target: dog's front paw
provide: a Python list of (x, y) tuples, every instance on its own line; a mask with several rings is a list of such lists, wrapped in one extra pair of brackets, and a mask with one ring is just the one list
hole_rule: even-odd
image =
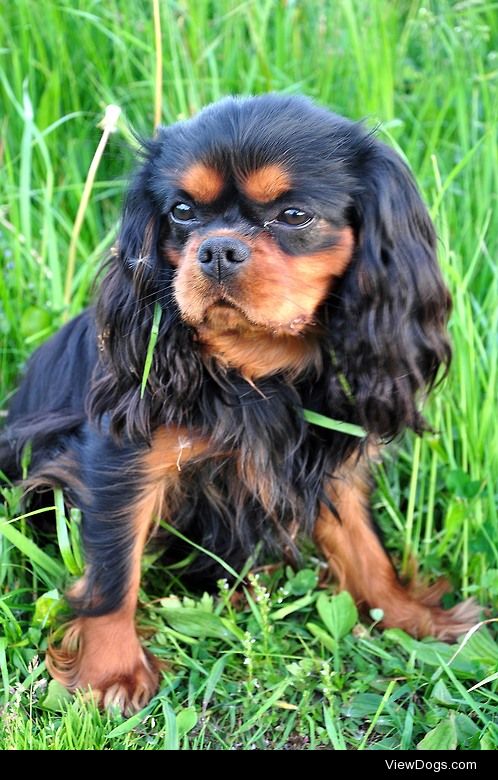
[(132, 714), (142, 709), (149, 701), (157, 690), (159, 682), (159, 664), (153, 655), (142, 649), (141, 658), (139, 658), (135, 667), (127, 673), (118, 672), (115, 676), (107, 676), (102, 679), (89, 683), (90, 694), (99, 706), (110, 709), (116, 708), (126, 715)]
[(160, 676), (160, 662), (141, 646), (134, 631), (125, 645), (111, 641), (112, 632), (106, 637), (107, 641), (97, 646), (94, 640), (101, 627), (95, 632), (94, 621), (102, 621), (102, 618), (79, 618), (71, 623), (59, 647), (50, 646), (46, 660), (48, 669), (53, 678), (57, 680), (71, 691), (82, 690), (101, 708), (116, 708), (126, 715), (134, 714), (146, 705), (157, 690)]

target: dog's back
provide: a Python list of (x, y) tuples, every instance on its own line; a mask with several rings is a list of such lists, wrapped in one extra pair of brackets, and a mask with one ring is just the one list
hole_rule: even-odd
[(36, 467), (41, 458), (46, 458), (51, 452), (63, 449), (66, 439), (77, 432), (85, 420), (85, 400), (97, 357), (94, 319), (92, 309), (88, 309), (68, 323), (34, 353), (28, 363), (22, 382), (10, 403), (6, 426), (0, 437), (0, 469), (11, 481), (21, 478), (21, 460), (24, 449), (29, 442), (32, 452), (31, 467)]

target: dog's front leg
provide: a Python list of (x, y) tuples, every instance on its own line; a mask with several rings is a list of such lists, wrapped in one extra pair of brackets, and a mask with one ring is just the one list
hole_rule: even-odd
[(135, 626), (135, 616), (140, 578), (141, 556), (152, 525), (162, 513), (169, 482), (178, 478), (182, 458), (196, 452), (198, 448), (179, 430), (159, 429), (150, 448), (137, 449), (127, 445), (119, 446), (108, 438), (92, 434), (94, 440), (85, 445), (81, 467), (85, 488), (80, 502), (83, 510), (83, 539), (86, 567), (85, 574), (70, 591), (69, 599), (77, 616), (67, 631), (60, 647), (50, 647), (47, 664), (52, 676), (70, 689), (89, 689), (99, 705), (107, 707), (115, 706), (127, 713), (137, 711), (145, 705), (157, 689), (159, 680), (159, 665), (156, 659), (141, 646)]

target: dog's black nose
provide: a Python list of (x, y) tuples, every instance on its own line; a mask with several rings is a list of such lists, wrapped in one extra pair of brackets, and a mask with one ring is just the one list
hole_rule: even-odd
[(210, 277), (221, 283), (238, 271), (243, 263), (249, 259), (250, 255), (250, 249), (248, 245), (235, 237), (225, 236), (207, 238), (200, 246), (198, 252), (198, 259), (203, 272)]

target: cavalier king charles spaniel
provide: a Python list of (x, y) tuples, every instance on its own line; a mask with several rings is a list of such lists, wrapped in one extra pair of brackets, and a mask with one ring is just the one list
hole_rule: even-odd
[[(340, 588), (347, 589), (362, 608), (383, 610), (382, 626), (401, 628), (415, 636), (454, 640), (476, 621), (476, 607), (470, 600), (445, 611), (439, 604), (444, 582), (426, 588), (401, 582), (376, 531), (369, 508), (369, 464), (383, 442), (410, 428), (420, 434), (425, 428), (419, 404), (451, 359), (446, 327), (451, 301), (437, 265), (435, 231), (405, 162), (361, 125), (334, 114), (301, 97), (270, 94), (252, 98), (228, 98), (206, 108), (193, 118), (158, 130), (154, 139), (143, 144), (142, 159), (126, 197), (118, 242), (109, 260), (96, 302), (34, 353), (11, 407), (0, 447), (0, 467), (11, 480), (20, 479), (22, 450), (30, 443), (31, 457), (28, 486), (62, 486), (67, 502), (81, 509), (86, 572), (67, 594), (75, 616), (60, 646), (49, 649), (48, 665), (52, 675), (72, 690), (90, 686), (99, 703), (129, 712), (142, 708), (158, 688), (159, 662), (140, 643), (134, 623), (143, 549), (160, 517), (195, 542), (239, 569), (257, 548), (264, 554), (297, 561), (299, 539), (313, 536)], [(363, 428), (364, 438), (317, 424), (310, 412)], [(212, 558), (200, 554), (193, 565), (199, 575), (216, 579)]]

